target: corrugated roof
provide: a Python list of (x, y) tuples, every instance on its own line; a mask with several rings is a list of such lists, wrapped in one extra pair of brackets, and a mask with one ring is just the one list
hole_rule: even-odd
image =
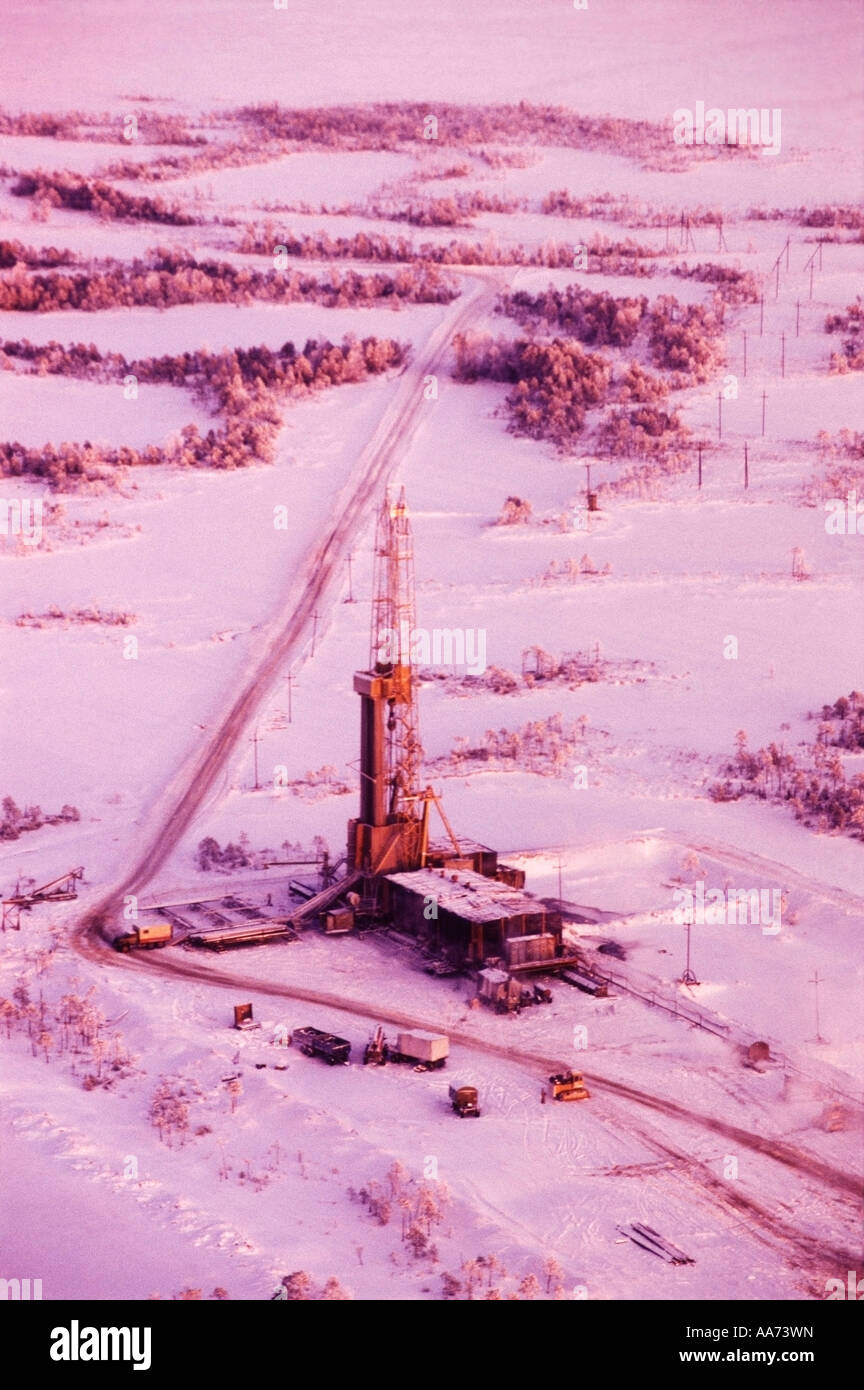
[(521, 891), (472, 871), (425, 868), (417, 870), (386, 875), (388, 880), (419, 896), (433, 898), (440, 908), (472, 921), (480, 923), (526, 915), (538, 916), (546, 910), (539, 900)]

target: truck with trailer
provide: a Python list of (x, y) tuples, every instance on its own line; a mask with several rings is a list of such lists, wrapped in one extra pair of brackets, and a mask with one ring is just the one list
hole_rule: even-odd
[(444, 1068), (449, 1054), (449, 1041), (446, 1036), (422, 1030), (415, 1029), (402, 1031), (397, 1034), (396, 1047), (390, 1051), (389, 1061), (411, 1063), (417, 1071), (435, 1070)]
[(310, 1026), (304, 1026), (293, 1031), (292, 1040), (306, 1056), (316, 1056), (326, 1061), (329, 1065), (346, 1064), (350, 1061), (351, 1046), (349, 1041)]
[(388, 1043), (382, 1026), (378, 1024), (364, 1051), (364, 1064), (380, 1066), (390, 1062), (411, 1064), (416, 1072), (441, 1069), (445, 1066), (449, 1052), (449, 1039), (444, 1035), (417, 1029), (400, 1031), (397, 1035), (395, 1046)]
[(116, 950), (123, 952), (127, 952), (133, 949), (156, 949), (170, 944), (173, 936), (173, 928), (171, 922), (161, 921), (136, 926), (132, 932), (122, 934), (114, 938), (113, 944)]

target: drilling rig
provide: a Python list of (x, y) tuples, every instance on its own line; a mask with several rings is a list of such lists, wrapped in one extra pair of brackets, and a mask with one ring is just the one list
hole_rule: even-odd
[(415, 622), (413, 544), (404, 487), (395, 502), (386, 494), (378, 516), (374, 555), (374, 584), (368, 669), (354, 674), (354, 688), (361, 698), (360, 815), (349, 823), (348, 862), (356, 870), (369, 875), (420, 868), (425, 861), (431, 793), (421, 789), (423, 751), (420, 740), (415, 676), (410, 655)]

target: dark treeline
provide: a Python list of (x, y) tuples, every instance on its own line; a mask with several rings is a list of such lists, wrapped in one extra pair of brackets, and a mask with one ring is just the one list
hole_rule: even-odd
[(551, 287), (534, 297), (523, 291), (501, 297), (499, 303), (502, 310), (522, 324), (535, 328), (544, 321), (566, 331), (590, 346), (631, 347), (644, 322), (648, 331), (647, 345), (653, 364), (673, 373), (672, 385), (676, 387), (705, 381), (720, 361), (718, 339), (722, 331), (723, 301), (718, 295), (711, 305), (684, 305), (672, 295), (659, 296), (649, 311), (647, 298), (616, 298), (603, 291), (594, 292), (571, 285), (562, 290)]
[(800, 207), (793, 209), (769, 209), (761, 207), (749, 208), (747, 215), (749, 220), (791, 221), (801, 226), (815, 228), (839, 228), (851, 230), (864, 230), (864, 210), (859, 206), (827, 205), (815, 208)]
[[(834, 724), (829, 720), (821, 726), (816, 742), (802, 745), (797, 755), (774, 742), (753, 752), (748, 749), (746, 735), (743, 730), (737, 733), (735, 758), (724, 768), (724, 779), (711, 787), (711, 798), (718, 801), (736, 800), (747, 794), (768, 801), (788, 803), (799, 821), (822, 832), (841, 832), (864, 840), (864, 773), (848, 778), (839, 753), (832, 750)], [(844, 727), (860, 731), (860, 725), (855, 722), (860, 713), (861, 694), (853, 691), (850, 701), (860, 703), (850, 722), (849, 715), (839, 716)], [(828, 709), (834, 712), (842, 700)], [(849, 744), (841, 742), (840, 747), (849, 748)]]
[(853, 691), (847, 696), (841, 696), (831, 705), (824, 705), (819, 716), (821, 720), (819, 735), (820, 742), (851, 751), (864, 751), (864, 694), (858, 691)]
[[(686, 156), (671, 142), (669, 130), (664, 125), (620, 118), (583, 116), (562, 106), (536, 105), (523, 101), (518, 104), (492, 104), (480, 106), (435, 102), (382, 103), (324, 108), (288, 109), (275, 103), (246, 106), (233, 114), (268, 137), (343, 149), (389, 150), (402, 144), (434, 140), (440, 146), (459, 146), (528, 144), (607, 150), (647, 159), (663, 167), (676, 167), (706, 155), (697, 147), (688, 148)], [(737, 147), (713, 147), (709, 153), (712, 157), (735, 155)]]
[(534, 296), (522, 290), (499, 298), (499, 309), (521, 324), (535, 326), (542, 321), (552, 323), (590, 346), (606, 346), (627, 347), (633, 342), (649, 306), (646, 297), (618, 299), (603, 291), (593, 292), (569, 284), (563, 291), (549, 286), (546, 291)]
[[(544, 215), (594, 220), (601, 219), (624, 223), (630, 227), (672, 229), (684, 224), (689, 227), (722, 226), (724, 219), (721, 209), (690, 208), (685, 214), (680, 210), (646, 208), (643, 200), (627, 194), (600, 193), (578, 198), (565, 189), (551, 191), (542, 199), (541, 210)], [(646, 247), (642, 254), (658, 256), (668, 253), (663, 249)]]
[(38, 805), (19, 808), (11, 796), (5, 795), (0, 804), (0, 840), (8, 841), (17, 840), (22, 833), (38, 830), (45, 824), (54, 825), (80, 821), (80, 814), (77, 808), (67, 804), (56, 814), (44, 813)]
[(571, 446), (584, 428), (587, 410), (605, 400), (611, 378), (611, 363), (597, 354), (586, 353), (578, 342), (556, 338), (550, 344), (526, 340), (493, 340), (489, 335), (457, 334), (454, 340), (456, 351), (455, 379), (465, 383), (483, 379), (510, 383), (512, 387), (506, 398), (510, 418), (509, 429), (514, 433), (537, 439), (548, 439), (563, 449)]
[(63, 310), (99, 311), (112, 308), (142, 306), (162, 308), (199, 303), (246, 303), (257, 301), (280, 303), (311, 301), (329, 307), (348, 307), (402, 301), (412, 303), (450, 303), (458, 292), (436, 267), (406, 266), (394, 275), (331, 270), (324, 280), (291, 268), (266, 273), (246, 266), (214, 261), (198, 261), (182, 252), (158, 250), (146, 260), (135, 260), (129, 265), (113, 261), (97, 271), (78, 271), (66, 274), (34, 275), (16, 274), (0, 280), (0, 309), (42, 313)]
[[(65, 141), (109, 143), (128, 143), (124, 131), (125, 116), (121, 118), (107, 113), (96, 115), (75, 111), (60, 113), (30, 113), (12, 114), (0, 109), (0, 135), (45, 137)], [(198, 145), (207, 143), (204, 134), (191, 132), (185, 122), (178, 116), (140, 110), (135, 113), (138, 124), (138, 137), (146, 144)]]
[(75, 263), (77, 258), (74, 253), (68, 250), (59, 250), (55, 247), (39, 248), (29, 247), (16, 240), (0, 240), (0, 271), (10, 269), (17, 265), (22, 265), (29, 268), (43, 268), (50, 269)]
[(842, 353), (833, 353), (831, 357), (831, 369), (835, 372), (845, 372), (851, 370), (864, 370), (864, 301), (859, 295), (853, 303), (848, 305), (844, 312), (827, 315), (825, 323), (825, 331), (829, 334), (841, 332), (849, 335), (843, 342)]
[(718, 292), (725, 302), (733, 305), (759, 302), (761, 291), (757, 278), (750, 272), (745, 272), (732, 267), (713, 262), (707, 262), (694, 265), (672, 265), (669, 272), (674, 276), (693, 279), (715, 285)]
[(408, 349), (392, 339), (362, 339), (346, 338), (341, 345), (309, 339), (301, 352), (290, 341), (277, 351), (263, 346), (220, 353), (205, 350), (131, 361), (118, 354), (103, 355), (93, 346), (75, 345), (70, 348), (54, 343), (38, 347), (25, 342), (4, 342), (0, 351), (0, 367), (11, 361), (29, 362), (31, 372), (70, 375), (99, 382), (118, 381), (134, 376), (136, 383), (167, 384), (188, 389), (223, 416), (223, 424), (202, 434), (194, 423), (184, 427), (179, 441), (166, 446), (100, 448), (87, 441), (29, 448), (17, 443), (0, 443), (0, 476), (43, 476), (55, 490), (69, 489), (82, 480), (104, 477), (117, 467), (151, 466), (159, 464), (230, 469), (274, 461), (275, 443), (282, 423), (279, 400), (357, 381), (404, 364)]
[(32, 198), (45, 208), (60, 207), (93, 213), (107, 220), (121, 220), (144, 221), (173, 226), (190, 226), (196, 224), (197, 219), (184, 213), (177, 204), (167, 204), (162, 198), (141, 197), (126, 193), (102, 180), (60, 171), (49, 173), (38, 170), (21, 174), (10, 190), (14, 196)]
[[(272, 255), (282, 246), (286, 255), (319, 260), (352, 259), (403, 263), (422, 262), (444, 265), (519, 265), (568, 270), (573, 269), (575, 246), (549, 240), (540, 247), (528, 250), (520, 244), (503, 246), (491, 239), (481, 243), (455, 239), (441, 244), (425, 242), (416, 245), (404, 237), (362, 231), (350, 236), (332, 237), (326, 232), (299, 235), (278, 231), (273, 223), (268, 221), (260, 229), (249, 224), (237, 249), (243, 253)], [(651, 252), (634, 241), (614, 242), (596, 235), (586, 248), (587, 271), (645, 275), (653, 273), (653, 268), (638, 264), (638, 258)]]

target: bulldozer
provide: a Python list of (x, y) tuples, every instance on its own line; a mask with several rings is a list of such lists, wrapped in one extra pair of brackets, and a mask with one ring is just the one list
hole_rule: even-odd
[(550, 1086), (553, 1099), (563, 1101), (572, 1101), (588, 1099), (590, 1096), (581, 1073), (572, 1069), (568, 1069), (549, 1077)]

